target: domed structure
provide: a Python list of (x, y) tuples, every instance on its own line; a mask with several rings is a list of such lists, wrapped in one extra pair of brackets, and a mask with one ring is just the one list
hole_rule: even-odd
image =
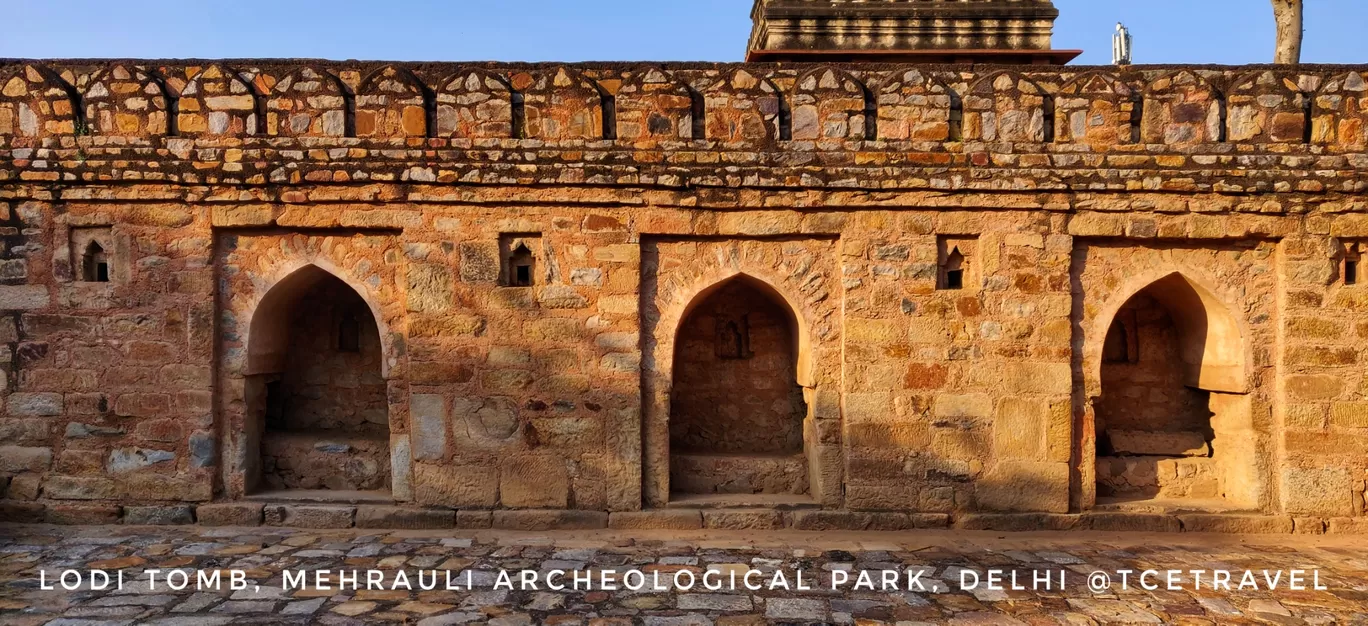
[(749, 61), (851, 60), (876, 61), (1063, 65), (1082, 53), (1078, 50), (1051, 50), (1053, 24), (1059, 13), (1050, 0), (756, 0), (752, 14), (754, 25), (747, 57)]

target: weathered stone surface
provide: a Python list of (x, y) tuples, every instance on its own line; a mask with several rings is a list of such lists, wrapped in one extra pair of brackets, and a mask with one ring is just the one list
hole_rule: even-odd
[(696, 510), (662, 510), (660, 511), (623, 512), (614, 512), (609, 515), (608, 527), (617, 530), (695, 530), (703, 528), (703, 516), (701, 512)]
[(260, 503), (217, 503), (198, 505), (194, 511), (199, 524), (206, 526), (259, 526), (263, 520), (264, 505)]
[(349, 506), (317, 505), (287, 505), (271, 504), (265, 506), (263, 512), (265, 524), (269, 526), (282, 526), (318, 529), (352, 528), (357, 508)]
[(182, 525), (195, 523), (195, 508), (187, 505), (177, 506), (135, 506), (125, 507), (123, 513), (123, 523), (131, 525)]
[(592, 511), (556, 510), (497, 510), (493, 512), (492, 527), (496, 529), (509, 530), (541, 531), (548, 530), (578, 530), (607, 528), (609, 513)]
[(362, 505), (357, 507), (354, 525), (358, 528), (379, 529), (446, 529), (455, 527), (455, 511), (408, 509), (410, 508), (369, 505)]
[(417, 462), (414, 467), (414, 497), (419, 504), (455, 507), (493, 508), (499, 501), (499, 485), (498, 472), (486, 467), (476, 466), (438, 466)]

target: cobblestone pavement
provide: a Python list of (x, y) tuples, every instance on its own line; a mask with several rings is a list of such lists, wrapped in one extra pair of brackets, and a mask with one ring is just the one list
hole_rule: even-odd
[[(1206, 535), (1011, 534), (974, 532), (865, 533), (728, 532), (578, 532), (572, 533), (315, 531), (276, 529), (0, 526), (0, 625), (403, 623), (407, 624), (613, 624), (678, 625), (818, 622), (873, 624), (1006, 624), (1177, 623), (1368, 624), (1368, 553), (1361, 538), (1286, 536), (1241, 537)], [(623, 586), (630, 570), (668, 582), (695, 575), (698, 587), (690, 591), (547, 590), (543, 576), (554, 570), (617, 573)], [(1253, 570), (1262, 589), (1193, 589), (1193, 573), (1175, 579), (1182, 590), (1120, 588), (1120, 570), (1201, 570), (1204, 584), (1219, 570), (1234, 571), (1236, 586), (1244, 570)], [(123, 571), (122, 590), (43, 590), (41, 577), (52, 585), (65, 569)], [(779, 571), (794, 589), (800, 571), (811, 590), (702, 590), (705, 572), (714, 583), (754, 570), (752, 580), (769, 585)], [(522, 570), (538, 570), (537, 589), (499, 589), (498, 570), (508, 570), (516, 587)], [(338, 585), (339, 571), (358, 572), (361, 590), (320, 589), (312, 585), (319, 574)], [(1035, 574), (1066, 578), (1064, 589), (1011, 590), (1012, 571), (1021, 585), (1030, 588)], [(900, 589), (854, 589), (863, 570), (879, 585), (884, 571), (896, 572)], [(1107, 591), (1090, 591), (1088, 584), (1094, 571), (1108, 572), (1114, 581)], [(283, 590), (283, 572), (306, 573), (308, 587)], [(169, 590), (166, 584), (172, 570), (187, 572), (191, 583), (185, 590)], [(195, 590), (196, 578), (221, 573), (222, 590)], [(366, 570), (384, 570), (384, 589), (366, 589)], [(1293, 569), (1307, 571), (1304, 591), (1286, 588)], [(991, 570), (1003, 570), (1003, 590), (983, 588)], [(1282, 571), (1279, 590), (1268, 591), (1264, 570)], [(244, 589), (230, 589), (231, 570), (242, 570)], [(392, 589), (401, 570), (415, 590)], [(473, 581), (473, 589), (446, 589), (448, 571), (457, 586)], [(962, 589), (973, 577), (965, 569), (981, 576), (979, 589)], [(839, 591), (830, 591), (831, 579), (850, 578)], [(160, 570), (155, 588), (147, 580), (153, 569)], [(1315, 590), (1314, 570), (1325, 589)], [(573, 585), (569, 574), (558, 583)]]

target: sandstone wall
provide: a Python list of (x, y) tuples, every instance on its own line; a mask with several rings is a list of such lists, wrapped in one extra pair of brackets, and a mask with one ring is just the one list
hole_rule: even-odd
[[(1159, 283), (1186, 321), (1178, 377), (1211, 396), (1215, 449), (1233, 455), (1219, 481), (1235, 510), (1323, 519), (1361, 517), (1368, 456), (1368, 391), (1362, 371), (1368, 286), (1344, 280), (1349, 247), (1368, 238), (1364, 68), (1156, 67), (973, 70), (961, 67), (698, 65), (404, 65), (73, 61), (0, 64), (0, 339), (6, 346), (0, 468), (5, 510), (16, 516), (106, 514), (122, 505), (242, 498), (260, 473), (262, 374), (277, 359), (275, 313), (296, 286), (323, 271), (347, 284), (372, 310), (387, 407), (390, 494), (398, 501), (475, 511), (499, 508), (632, 511), (668, 501), (673, 337), (697, 295), (741, 273), (770, 286), (795, 316), (808, 496), (823, 508), (944, 514), (1087, 511), (1096, 506), (1095, 400), (1102, 395), (1102, 339), (1124, 302)], [(531, 287), (509, 281), (511, 243), (526, 244), (534, 259)], [(90, 240), (107, 252), (109, 282), (81, 280)], [(962, 289), (949, 289), (943, 261), (957, 247), (965, 257)]]

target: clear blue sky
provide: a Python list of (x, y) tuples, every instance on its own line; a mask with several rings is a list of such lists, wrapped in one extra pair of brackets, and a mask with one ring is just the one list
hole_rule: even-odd
[[(6, 23), (0, 34), (0, 57), (200, 57), (291, 57), (433, 61), (491, 60), (512, 61), (732, 61), (742, 59), (748, 34), (750, 0), (163, 0), (0, 0), (0, 13)], [(1110, 37), (1116, 21), (1124, 21), (1135, 35), (1135, 63), (1263, 63), (1271, 61), (1273, 25), (1269, 0), (1055, 0), (1062, 15), (1056, 26), (1055, 47), (1085, 49), (1078, 63), (1110, 63)], [(1368, 0), (1307, 0), (1305, 63), (1368, 63)]]

